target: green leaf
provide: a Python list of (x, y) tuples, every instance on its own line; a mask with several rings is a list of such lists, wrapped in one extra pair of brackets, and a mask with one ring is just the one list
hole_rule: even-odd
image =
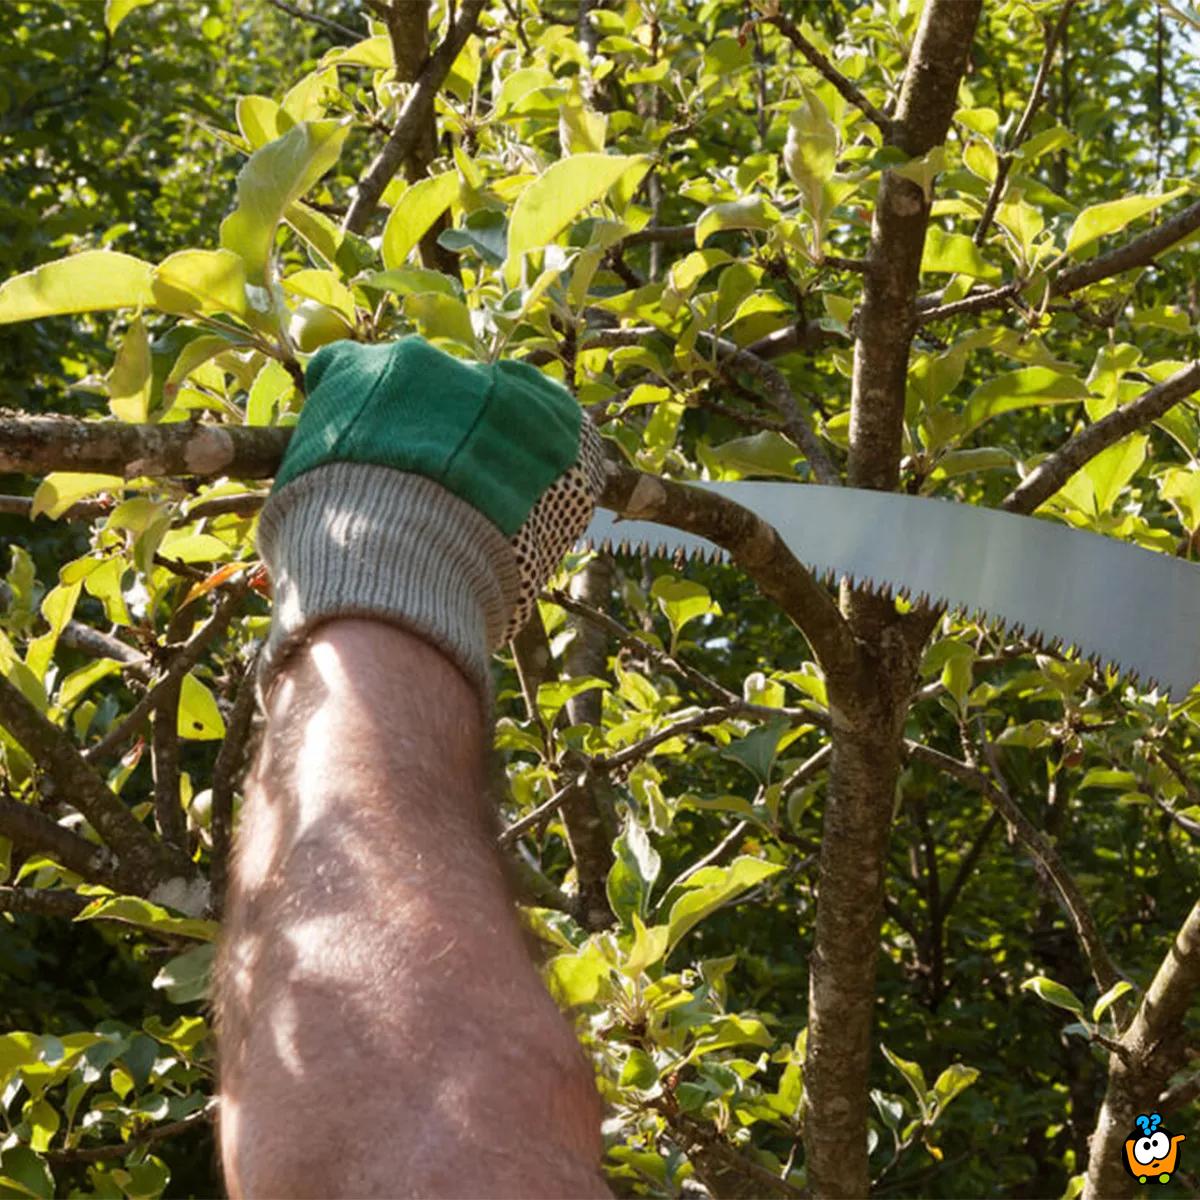
[(150, 264), (126, 254), (110, 251), (86, 251), (47, 264), (7, 280), (0, 287), (0, 324), (36, 319), (48, 316), (154, 305), (152, 285), (153, 268)]
[(272, 359), (266, 362), (255, 378), (248, 394), (246, 406), (246, 424), (253, 426), (271, 425), (281, 408), (281, 403), (294, 392), (294, 380), (280, 361)]
[(404, 296), (432, 292), (437, 292), (461, 298), (461, 289), (454, 279), (437, 271), (416, 267), (391, 269), (372, 273), (357, 281), (361, 287), (389, 291)]
[(162, 967), (154, 978), (152, 986), (157, 989), (163, 989), (171, 1003), (186, 1004), (207, 998), (211, 980), (215, 950), (215, 944), (207, 943), (173, 957)]
[(381, 248), (384, 265), (388, 268), (402, 268), (409, 254), (435, 222), (459, 196), (460, 178), (455, 169), (419, 181), (407, 188), (393, 208), (384, 227)]
[(118, 419), (133, 423), (143, 423), (148, 419), (152, 381), (152, 363), (149, 339), (144, 323), (139, 314), (130, 325), (118, 351), (112, 368), (106, 377), (110, 410)]
[(279, 119), (280, 107), (276, 101), (264, 96), (251, 94), (242, 96), (237, 100), (235, 112), (237, 125), (253, 151), (274, 140), (290, 126), (287, 118), (281, 123)]
[(668, 921), (668, 953), (677, 946), (682, 937), (697, 924), (726, 903), (758, 883), (778, 873), (783, 867), (749, 856), (739, 856), (727, 867), (709, 867), (697, 872), (686, 881), (685, 885), (689, 890), (672, 905)]
[(709, 237), (718, 232), (731, 229), (769, 229), (779, 218), (779, 213), (762, 195), (754, 194), (732, 201), (710, 205), (701, 214), (696, 223), (695, 240), (697, 248), (701, 248)]
[(165, 313), (198, 314), (227, 313), (240, 317), (246, 313), (245, 268), (242, 258), (228, 249), (213, 250), (183, 250), (169, 256), (154, 271), (152, 284), (155, 306)]
[(663, 576), (655, 580), (651, 590), (652, 597), (656, 600), (671, 626), (673, 636), (677, 636), (690, 621), (709, 614), (719, 614), (720, 610), (704, 586), (689, 580)]
[(880, 1045), (885, 1058), (903, 1077), (914, 1093), (923, 1113), (928, 1113), (927, 1098), (928, 1087), (922, 1070), (919, 1064), (913, 1061), (906, 1060), (895, 1054), (885, 1045)]
[(335, 270), (305, 269), (293, 273), (282, 279), (281, 284), (286, 292), (318, 302), (337, 311), (353, 325), (355, 318), (355, 303), (350, 289), (342, 282)]
[(1120, 998), (1133, 990), (1133, 986), (1129, 981), (1120, 980), (1111, 987), (1096, 1002), (1092, 1011), (1092, 1022), (1099, 1022), (1107, 1010)]
[(997, 415), (1026, 408), (1065, 404), (1085, 400), (1088, 394), (1087, 386), (1076, 377), (1062, 374), (1047, 367), (1029, 367), (996, 376), (977, 387), (968, 399), (964, 414), (966, 428), (963, 432), (969, 432)]
[(1043, 1001), (1071, 1012), (1082, 1019), (1084, 1012), (1083, 1004), (1068, 988), (1044, 976), (1036, 976), (1021, 983), (1021, 990), (1031, 990)]
[(1081, 212), (1072, 226), (1067, 240), (1066, 253), (1072, 255), (1103, 237), (1120, 230), (1133, 221), (1161, 207), (1185, 192), (1187, 188), (1177, 188), (1161, 195), (1134, 195), (1088, 207)]
[(661, 858), (653, 848), (645, 830), (637, 821), (629, 816), (624, 830), (613, 843), (614, 860), (607, 877), (606, 892), (612, 911), (624, 924), (628, 924), (633, 914), (645, 915), (650, 892), (661, 868)]
[(571, 699), (578, 695), (597, 688), (607, 690), (612, 686), (608, 681), (601, 678), (588, 676), (553, 681), (541, 684), (538, 689), (537, 705), (543, 722), (548, 725), (552, 724), (561, 708)]
[(164, 908), (140, 897), (122, 896), (96, 898), (75, 917), (76, 921), (104, 919), (116, 920), (160, 933), (191, 938), (205, 942), (212, 942), (219, 931), (219, 923), (209, 920), (175, 917)]
[(634, 932), (633, 942), (627, 955), (621, 965), (622, 972), (631, 979), (636, 979), (650, 967), (659, 962), (668, 950), (669, 928), (665, 925), (657, 925), (647, 928), (635, 910), (630, 916)]
[(225, 724), (210, 689), (197, 678), (194, 673), (190, 672), (181, 681), (177, 728), (180, 737), (193, 740), (219, 740), (225, 736)]
[(51, 1200), (55, 1193), (54, 1180), (44, 1160), (29, 1146), (15, 1145), (5, 1150), (0, 1158), (0, 1186), (12, 1187), (18, 1195), (38, 1198), (38, 1200)]
[(59, 1114), (55, 1108), (44, 1099), (40, 1099), (28, 1106), (25, 1115), (29, 1123), (31, 1132), (30, 1145), (34, 1151), (41, 1153), (47, 1150), (61, 1123)]
[(931, 225), (927, 232), (921, 267), (922, 272), (962, 274), (985, 280), (997, 280), (1002, 274), (1000, 268), (988, 262), (979, 249), (968, 236), (958, 233), (948, 233), (939, 226)]
[(547, 985), (560, 1003), (566, 1007), (590, 1003), (596, 999), (611, 970), (610, 965), (593, 942), (588, 942), (577, 951), (556, 955), (546, 966)]
[(735, 478), (765, 475), (796, 479), (795, 463), (803, 456), (796, 445), (786, 437), (774, 430), (764, 430), (755, 434), (731, 440), (701, 451), (702, 456), (708, 460), (706, 464), (728, 473), (727, 477)]
[(90, 473), (54, 472), (43, 478), (33, 495), (31, 515), (35, 517), (44, 514), (55, 520), (77, 501), (101, 492), (115, 492), (120, 494), (126, 481), (120, 476)]
[(619, 1086), (645, 1090), (653, 1088), (658, 1081), (658, 1070), (649, 1054), (638, 1048), (632, 1048), (619, 1076)]
[[(289, 206), (301, 198), (338, 160), (349, 126), (341, 121), (298, 122), (281, 137), (254, 151), (238, 175), (237, 206), (221, 225), (220, 238), (222, 247), (238, 254), (243, 260), (248, 284), (258, 288), (266, 288), (268, 267), (277, 228)], [(256, 308), (265, 312), (270, 302), (264, 299)]]
[(139, 8), (147, 6), (155, 0), (106, 0), (105, 9), (105, 26), (110, 34), (115, 33), (118, 27), (130, 13)]
[(442, 292), (426, 292), (405, 297), (403, 307), (404, 314), (415, 324), (422, 335), (429, 339), (446, 338), (468, 347), (474, 352), (478, 352), (478, 344), (472, 323), (470, 311), (464, 301), (455, 296), (447, 295)]
[(554, 163), (518, 195), (510, 216), (504, 277), (508, 287), (514, 287), (520, 282), (523, 257), (527, 252), (549, 244), (591, 204), (601, 199), (619, 182), (635, 188), (650, 167), (651, 159), (647, 155), (625, 156), (589, 153), (575, 155)]
[(836, 164), (838, 145), (837, 129), (818, 93), (804, 86), (802, 103), (788, 115), (788, 132), (783, 154), (785, 170), (801, 192), (806, 208), (822, 229), (825, 217), (824, 186), (833, 176)]
[(765, 785), (769, 782), (781, 741), (791, 728), (791, 720), (783, 715), (772, 718), (763, 725), (722, 750), (721, 756), (739, 763), (749, 771), (759, 783)]
[(978, 1069), (954, 1062), (938, 1076), (933, 1089), (936, 1109), (939, 1116), (952, 1101), (975, 1082), (981, 1073)]
[(1097, 515), (1109, 512), (1121, 493), (1145, 461), (1149, 438), (1144, 435), (1133, 435), (1107, 448), (1095, 457), (1083, 468), (1093, 489)]
[(1176, 467), (1167, 469), (1160, 478), (1160, 493), (1163, 498), (1171, 502), (1190, 534), (1200, 528), (1200, 470), (1193, 468), (1182, 468)]

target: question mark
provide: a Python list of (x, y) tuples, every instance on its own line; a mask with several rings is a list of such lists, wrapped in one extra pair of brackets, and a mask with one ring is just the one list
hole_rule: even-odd
[(1151, 1132), (1156, 1131), (1161, 1123), (1161, 1116), (1156, 1112), (1150, 1115)]
[(1149, 1131), (1150, 1121), (1146, 1115), (1139, 1115), (1136, 1119), (1135, 1124), (1140, 1127), (1144, 1135), (1148, 1135)]

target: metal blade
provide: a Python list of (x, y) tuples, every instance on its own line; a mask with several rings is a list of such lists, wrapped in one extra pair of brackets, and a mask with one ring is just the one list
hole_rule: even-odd
[[(769, 482), (737, 481), (688, 484), (725, 495), (773, 525), (795, 556), (819, 576), (846, 577), (861, 585), (930, 601), (968, 614), (983, 613), (1030, 638), (1041, 638), (1076, 648), (1082, 657), (1108, 663), (1181, 700), (1200, 679), (1200, 565), (1046, 520), (934, 498), (856, 489)], [(652, 522), (626, 521), (600, 509), (585, 534), (586, 543), (717, 559), (728, 555), (707, 540)]]

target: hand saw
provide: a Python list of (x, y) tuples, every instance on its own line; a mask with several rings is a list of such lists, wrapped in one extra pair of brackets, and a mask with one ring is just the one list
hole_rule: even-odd
[[(1180, 701), (1200, 679), (1200, 565), (1049, 521), (936, 498), (809, 484), (738, 481), (689, 483), (732, 499), (774, 527), (794, 556), (821, 579), (849, 579), (853, 584), (998, 622), (1020, 636), (1077, 649), (1082, 658), (1112, 666), (1146, 684), (1163, 688)], [(654, 522), (624, 519), (598, 509), (582, 540), (593, 547), (720, 560), (729, 556), (706, 539)]]

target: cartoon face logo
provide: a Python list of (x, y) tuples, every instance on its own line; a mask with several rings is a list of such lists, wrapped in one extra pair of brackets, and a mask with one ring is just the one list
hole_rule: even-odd
[(1160, 1183), (1167, 1183), (1175, 1169), (1179, 1154), (1179, 1143), (1185, 1139), (1184, 1135), (1171, 1135), (1165, 1130), (1160, 1128), (1161, 1118), (1157, 1113), (1138, 1115), (1135, 1123), (1138, 1128), (1125, 1140), (1125, 1167), (1142, 1185), (1153, 1179)]

